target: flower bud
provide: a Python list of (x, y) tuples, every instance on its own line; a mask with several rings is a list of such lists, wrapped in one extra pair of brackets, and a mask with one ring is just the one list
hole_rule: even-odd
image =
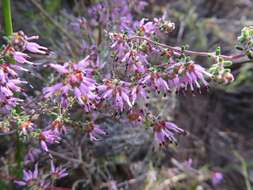
[(234, 81), (234, 77), (230, 72), (226, 72), (225, 74), (224, 72), (223, 79), (225, 83), (226, 84)]

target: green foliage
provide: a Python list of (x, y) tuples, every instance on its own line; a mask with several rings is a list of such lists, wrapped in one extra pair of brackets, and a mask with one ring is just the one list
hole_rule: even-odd
[(239, 44), (237, 45), (237, 49), (242, 51), (247, 55), (249, 59), (253, 59), (253, 27), (244, 27), (241, 32), (241, 34), (238, 38)]

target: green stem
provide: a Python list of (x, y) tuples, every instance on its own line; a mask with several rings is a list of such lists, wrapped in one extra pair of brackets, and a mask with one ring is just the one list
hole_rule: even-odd
[(12, 22), (11, 11), (11, 5), (10, 0), (2, 0), (2, 8), (3, 12), (4, 24), (5, 33), (7, 36), (11, 36), (13, 32)]
[(22, 141), (21, 141), (19, 136), (17, 132), (16, 141), (16, 153), (15, 155), (17, 166), (15, 169), (15, 173), (16, 177), (21, 178), (22, 176), (23, 167), (24, 153), (24, 145)]

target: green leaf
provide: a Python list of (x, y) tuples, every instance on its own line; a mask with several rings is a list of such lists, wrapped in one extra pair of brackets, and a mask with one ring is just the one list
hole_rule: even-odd
[(232, 65), (234, 63), (231, 61), (224, 61), (223, 63), (225, 67), (228, 67)]
[(6, 36), (3, 36), (4, 42), (5, 40), (8, 44), (10, 41), (10, 37)]
[(216, 57), (217, 56), (221, 55), (221, 47), (217, 47), (215, 53), (216, 53)]

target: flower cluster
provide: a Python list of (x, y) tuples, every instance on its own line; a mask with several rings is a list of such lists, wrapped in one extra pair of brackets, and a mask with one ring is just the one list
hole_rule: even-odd
[(177, 141), (175, 137), (175, 134), (184, 134), (185, 136), (186, 132), (184, 130), (176, 126), (174, 123), (166, 121), (161, 121), (154, 124), (153, 127), (155, 138), (156, 143), (160, 145), (161, 146), (168, 144), (166, 143), (168, 142), (177, 144)]
[(132, 104), (129, 97), (129, 90), (130, 84), (126, 82), (122, 81), (119, 81), (115, 79), (116, 80), (105, 80), (103, 84), (97, 87), (98, 90), (101, 95), (102, 99), (105, 99), (112, 100), (112, 104), (120, 111), (123, 111), (125, 105), (127, 105), (132, 108)]
[(21, 186), (25, 186), (32, 190), (32, 189), (36, 189), (41, 190), (45, 189), (49, 187), (49, 183), (46, 182), (46, 181), (39, 178), (40, 177), (38, 169), (38, 164), (36, 164), (35, 167), (34, 171), (28, 170), (24, 170), (23, 173), (23, 180), (19, 180), (15, 181), (15, 183)]
[[(110, 1), (101, 1), (88, 7), (87, 18), (78, 18), (72, 25), (75, 32), (86, 35), (87, 41), (80, 39), (84, 44), (73, 58), (60, 64), (56, 61), (50, 63), (45, 70), (56, 71), (58, 77), (43, 89), (38, 100), (46, 100), (43, 105), (39, 104), (35, 106), (31, 103), (32, 110), (22, 110), (23, 106), (17, 107), (26, 95), (24, 87), (28, 82), (21, 79), (20, 72), (29, 72), (30, 65), (36, 65), (31, 58), (32, 54), (48, 55), (49, 49), (34, 42), (39, 36), (28, 37), (22, 32), (13, 33), (8, 42), (0, 51), (0, 112), (10, 112), (19, 126), (18, 130), (23, 139), (33, 142), (25, 157), (25, 166), (38, 160), (40, 155), (49, 155), (52, 160), (54, 151), (48, 146), (55, 144), (72, 135), (69, 131), (73, 131), (80, 126), (87, 135), (80, 135), (84, 137), (88, 137), (92, 142), (97, 141), (107, 134), (102, 125), (98, 124), (97, 119), (89, 119), (95, 114), (108, 117), (137, 126), (143, 126), (153, 131), (154, 143), (163, 146), (177, 142), (176, 136), (185, 135), (186, 131), (180, 128), (174, 123), (161, 118), (155, 108), (147, 106), (152, 98), (159, 98), (162, 93), (165, 99), (173, 92), (189, 91), (193, 93), (209, 86), (209, 81), (216, 81), (228, 83), (234, 80), (230, 67), (233, 59), (242, 57), (224, 56), (218, 47), (215, 53), (189, 51), (187, 47), (176, 47), (167, 45), (160, 42), (163, 37), (171, 33), (175, 28), (175, 24), (166, 18), (142, 19), (135, 21), (133, 12), (138, 14), (148, 5), (148, 1), (126, 0), (112, 0)], [(46, 178), (42, 178), (42, 172), (38, 171), (37, 163), (34, 170), (24, 170), (23, 180), (15, 181), (18, 185), (33, 189), (45, 189), (53, 186), (52, 181), (68, 176), (67, 170), (61, 166), (56, 167), (51, 160), (51, 170)], [(253, 31), (251, 26), (243, 29), (239, 39), (240, 45), (239, 49), (251, 59), (253, 55)], [(193, 60), (192, 56), (210, 56), (213, 63), (209, 70)], [(220, 173), (214, 173), (212, 181), (215, 186), (224, 178)], [(13, 114), (13, 108), (17, 108), (17, 115)], [(35, 122), (36, 118), (41, 118), (42, 122)], [(43, 118), (49, 118), (49, 122), (44, 122)], [(23, 113), (30, 116), (22, 118)], [(77, 56), (85, 54), (85, 58)], [(121, 119), (123, 114), (127, 119)], [(70, 130), (69, 126), (75, 126)], [(33, 146), (38, 144), (40, 148)], [(74, 162), (79, 160), (72, 158)], [(74, 38), (78, 35), (74, 33)]]
[(51, 64), (50, 66), (58, 72), (62, 77), (62, 81), (57, 83), (52, 86), (44, 88), (43, 92), (46, 98), (52, 97), (58, 94), (60, 99), (61, 104), (64, 108), (68, 107), (69, 103), (69, 95), (73, 95), (76, 100), (83, 109), (87, 112), (94, 108), (99, 99), (95, 93), (96, 86), (97, 86), (96, 82), (93, 78), (93, 69), (90, 64), (89, 56), (77, 63), (68, 62), (63, 65)]
[[(88, 11), (91, 18), (91, 21), (90, 21), (92, 25), (107, 26), (113, 29), (114, 30), (128, 30), (132, 28), (135, 23), (134, 18), (133, 20), (132, 10), (135, 10), (136, 12), (140, 12), (144, 10), (144, 8), (148, 5), (147, 1), (125, 0), (117, 1), (119, 0), (113, 0), (109, 2), (101, 2), (96, 4), (91, 7), (90, 7)], [(107, 10), (111, 10), (110, 12)]]
[[(48, 152), (48, 145), (52, 144), (56, 144), (60, 142), (62, 136), (66, 134), (67, 133), (66, 128), (64, 125), (64, 123), (61, 119), (57, 119), (53, 121), (52, 121), (50, 125), (47, 127), (43, 129), (38, 128), (31, 120), (20, 121), (19, 129), (20, 133), (19, 134), (26, 137), (30, 137), (34, 139), (40, 143), (41, 149), (45, 151), (46, 152)], [(28, 153), (25, 160), (28, 161), (35, 161), (36, 157), (42, 152), (39, 149), (35, 148), (36, 149), (31, 149)]]
[(172, 32), (175, 28), (175, 24), (173, 22), (166, 20), (165, 20), (161, 18), (155, 18), (151, 21), (150, 21), (147, 19), (142, 19), (138, 24), (136, 28), (136, 32), (138, 35), (149, 36), (149, 37), (153, 35), (159, 36), (162, 33), (168, 33)]
[(44, 151), (48, 152), (48, 144), (52, 144), (59, 143), (61, 139), (58, 133), (57, 133), (52, 130), (46, 130), (42, 131), (38, 136), (39, 141), (40, 140), (41, 147)]
[[(136, 30), (136, 33), (130, 33), (127, 35), (123, 33), (110, 33), (109, 36), (113, 42), (111, 47), (114, 52), (114, 60), (120, 60), (119, 64), (125, 64), (126, 73), (130, 72), (132, 75), (130, 77), (135, 84), (133, 90), (133, 103), (138, 98), (138, 94), (141, 97), (146, 97), (146, 91), (155, 91), (159, 93), (162, 92), (166, 93), (175, 89), (178, 91), (182, 89), (187, 90), (188, 86), (193, 92), (196, 88), (200, 89), (202, 85), (206, 87), (208, 86), (207, 79), (212, 79), (212, 74), (208, 72), (205, 68), (196, 63), (178, 49), (169, 50), (158, 43), (149, 38), (149, 36), (153, 36), (163, 28), (168, 28), (164, 31), (168, 32), (174, 29), (174, 24), (168, 21), (164, 21), (163, 19), (154, 19), (154, 21), (147, 21), (146, 23), (142, 20)], [(165, 63), (161, 61), (156, 62), (150, 61), (150, 55), (161, 56), (167, 59)], [(144, 90), (146, 86), (148, 89)], [(138, 87), (139, 91), (136, 91)]]
[(67, 170), (66, 172), (67, 169), (62, 167), (62, 166), (55, 167), (55, 166), (52, 160), (51, 163), (51, 171), (49, 172), (48, 179), (44, 178), (43, 173), (38, 170), (38, 164), (35, 164), (35, 166), (34, 171), (28, 170), (23, 170), (23, 179), (21, 180), (16, 180), (15, 183), (19, 185), (27, 188), (31, 190), (35, 190), (33, 189), (39, 190), (43, 190), (51, 188), (53, 188), (52, 183), (53, 180), (59, 179), (63, 178), (68, 175)]
[(9, 111), (19, 103), (23, 100), (16, 95), (20, 95), (24, 94), (24, 89), (23, 91), (22, 85), (27, 84), (27, 81), (21, 80), (19, 76), (19, 71), (29, 71), (25, 66), (27, 64), (34, 64), (29, 60), (30, 56), (26, 52), (37, 54), (42, 54), (44, 55), (48, 53), (48, 49), (45, 47), (38, 44), (32, 41), (38, 39), (38, 36), (33, 36), (29, 37), (25, 35), (21, 30), (20, 32), (14, 33), (10, 38), (8, 43), (4, 46), (0, 52), (0, 107), (0, 111), (5, 113)]

